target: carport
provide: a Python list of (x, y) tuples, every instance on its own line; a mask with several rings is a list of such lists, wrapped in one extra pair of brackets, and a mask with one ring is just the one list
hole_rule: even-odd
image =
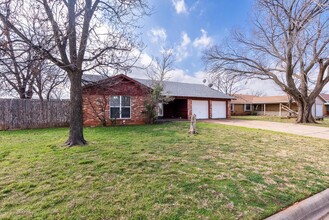
[(177, 98), (167, 104), (163, 105), (164, 113), (163, 118), (166, 119), (188, 119), (188, 110), (187, 99)]

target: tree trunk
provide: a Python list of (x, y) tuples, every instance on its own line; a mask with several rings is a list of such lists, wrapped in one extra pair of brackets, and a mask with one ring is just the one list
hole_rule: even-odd
[(82, 95), (82, 84), (81, 86), (82, 73), (80, 72), (72, 72), (68, 73), (71, 85), (70, 90), (71, 109), (70, 112), (70, 128), (69, 137), (66, 143), (69, 146), (80, 145), (84, 145), (87, 143), (83, 135), (83, 111), (82, 106), (83, 102)]
[(312, 107), (314, 103), (315, 102), (299, 101), (301, 102), (297, 102), (298, 106), (298, 114), (297, 123), (316, 123), (314, 118), (312, 114)]
[(26, 91), (25, 87), (23, 87), (19, 88), (19, 91), (17, 91), (19, 94), (20, 99), (31, 99), (33, 94), (31, 93), (33, 92), (29, 93), (30, 92)]

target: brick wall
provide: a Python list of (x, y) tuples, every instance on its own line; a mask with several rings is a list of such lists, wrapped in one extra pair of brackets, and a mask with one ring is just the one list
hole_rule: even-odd
[(231, 102), (229, 99), (227, 102), (226, 100), (227, 108), (226, 115), (229, 120), (231, 117)]
[[(111, 125), (115, 122), (110, 120), (110, 109), (109, 100), (110, 96), (98, 95), (83, 95), (83, 100), (84, 126), (97, 126), (102, 125), (101, 119), (105, 119), (107, 125)], [(131, 106), (131, 119), (116, 119), (116, 125), (129, 124), (145, 124), (144, 104), (146, 100), (146, 96), (130, 96)]]
[(188, 120), (191, 120), (192, 112), (192, 99), (188, 99), (187, 101), (188, 105)]
[(145, 102), (151, 89), (133, 81), (122, 77), (123, 78), (118, 78), (106, 80), (96, 85), (89, 86), (83, 87), (83, 102), (84, 124), (86, 126), (95, 126), (102, 125), (102, 120), (100, 119), (105, 119), (107, 125), (111, 125), (114, 121), (110, 119), (110, 110), (109, 101), (110, 97), (115, 95), (120, 96), (130, 96), (131, 111), (131, 115), (130, 119), (115, 119), (116, 124), (144, 124), (145, 122), (144, 108)]
[(235, 110), (231, 113), (234, 115), (244, 115), (245, 113), (244, 108), (244, 104), (234, 104), (234, 109), (232, 110)]

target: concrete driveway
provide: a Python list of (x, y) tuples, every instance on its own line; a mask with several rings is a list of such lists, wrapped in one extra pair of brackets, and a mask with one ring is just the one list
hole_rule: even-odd
[(233, 119), (229, 120), (206, 120), (207, 122), (228, 125), (237, 126), (251, 128), (261, 129), (275, 131), (288, 133), (293, 134), (310, 137), (320, 138), (329, 140), (329, 128), (316, 126), (289, 123), (269, 122), (265, 121), (247, 120), (240, 120)]

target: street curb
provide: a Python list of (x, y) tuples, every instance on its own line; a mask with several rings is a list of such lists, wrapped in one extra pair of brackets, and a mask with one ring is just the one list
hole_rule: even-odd
[(327, 189), (306, 199), (293, 205), (282, 211), (276, 214), (265, 219), (266, 220), (318, 220), (323, 218), (327, 216), (329, 212), (329, 189)]

